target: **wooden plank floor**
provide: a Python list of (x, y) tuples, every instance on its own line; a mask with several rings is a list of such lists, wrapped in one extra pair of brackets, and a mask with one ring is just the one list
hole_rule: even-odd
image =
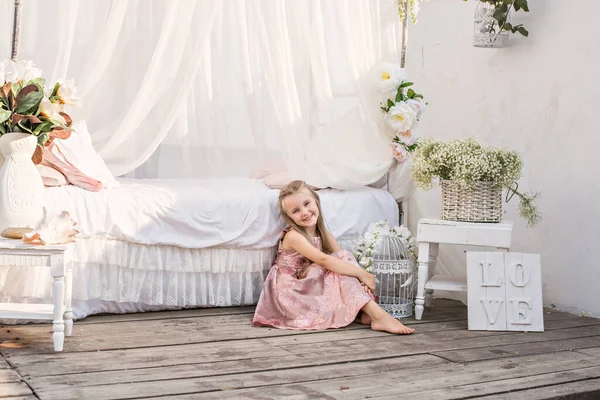
[(417, 329), (416, 335), (398, 336), (373, 331), (356, 323), (346, 328), (321, 332), (293, 331), (250, 327), (254, 307), (222, 308), (90, 317), (75, 323), (72, 337), (66, 339), (64, 352), (56, 353), (52, 351), (51, 324), (0, 326), (0, 399), (168, 399), (363, 399), (472, 399), (600, 399), (600, 320), (545, 309), (545, 333), (520, 333), (467, 331), (466, 306), (458, 302), (436, 299), (433, 308), (426, 310), (422, 321), (408, 319), (404, 322)]

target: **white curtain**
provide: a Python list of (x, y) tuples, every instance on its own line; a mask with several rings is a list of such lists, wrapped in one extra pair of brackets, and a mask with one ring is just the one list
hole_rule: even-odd
[[(188, 178), (230, 176), (248, 176), (255, 168), (281, 158), (293, 178), (304, 179), (315, 185), (348, 188), (371, 183), (383, 176), (391, 165), (390, 139), (382, 128), (374, 69), (381, 61), (397, 61), (401, 42), (395, 0), (176, 0), (24, 0), (19, 58), (35, 60), (49, 78), (75, 78), (84, 107), (74, 115), (88, 121), (95, 146), (115, 175)], [(1, 0), (2, 19), (0, 52), (9, 55), (13, 0)], [(402, 187), (409, 179), (405, 176), (396, 187)]]

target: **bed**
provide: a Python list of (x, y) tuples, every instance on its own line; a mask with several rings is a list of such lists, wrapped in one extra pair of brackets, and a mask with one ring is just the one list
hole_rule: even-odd
[[(260, 180), (244, 178), (216, 178), (191, 180), (159, 180), (119, 179), (120, 187), (94, 193), (74, 186), (46, 188), (46, 208), (51, 212), (69, 211), (78, 224), (79, 232), (74, 257), (73, 305), (76, 319), (98, 313), (120, 313), (196, 307), (229, 306), (257, 303), (264, 279), (274, 259), (277, 242), (284, 227), (277, 208), (278, 190), (270, 189)], [(346, 191), (329, 189), (319, 191), (326, 223), (343, 248), (353, 250), (361, 234), (372, 221), (387, 220), (392, 224), (398, 223), (398, 205), (386, 189), (364, 188)], [(0, 301), (38, 301), (51, 298), (48, 269), (22, 269), (0, 265)]]

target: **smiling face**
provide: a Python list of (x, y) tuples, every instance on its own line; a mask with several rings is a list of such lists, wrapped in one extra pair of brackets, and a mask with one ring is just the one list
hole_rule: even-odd
[(285, 197), (282, 202), (283, 208), (288, 217), (292, 219), (292, 221), (305, 230), (312, 231), (316, 225), (319, 215), (319, 209), (313, 196), (308, 190), (304, 189), (292, 195)]

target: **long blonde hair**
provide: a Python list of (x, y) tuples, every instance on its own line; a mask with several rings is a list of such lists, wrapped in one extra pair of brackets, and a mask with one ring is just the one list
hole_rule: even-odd
[(285, 223), (289, 225), (294, 230), (303, 235), (307, 239), (309, 243), (314, 243), (305, 231), (292, 220), (287, 214), (283, 206), (283, 200), (288, 197), (298, 193), (306, 189), (313, 197), (317, 206), (319, 213), (316, 226), (316, 234), (320, 236), (323, 252), (327, 254), (333, 253), (334, 249), (330, 234), (327, 229), (321, 208), (320, 199), (317, 193), (309, 186), (305, 182), (300, 180), (296, 180), (291, 182), (282, 188), (281, 188), (279, 196), (279, 207), (281, 215)]

